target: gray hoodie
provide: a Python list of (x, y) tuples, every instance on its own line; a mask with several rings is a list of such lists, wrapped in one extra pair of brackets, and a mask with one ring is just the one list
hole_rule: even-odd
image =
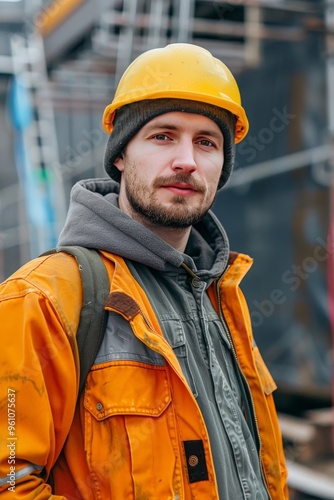
[[(198, 225), (193, 228), (186, 253), (182, 254), (137, 222), (118, 209), (118, 183), (110, 179), (91, 179), (78, 182), (72, 189), (70, 205), (66, 222), (59, 238), (58, 245), (78, 245), (108, 251), (160, 271), (178, 267), (184, 262), (193, 270), (197, 269), (198, 276), (207, 279), (218, 277), (224, 270), (227, 264), (229, 249), (226, 233), (213, 213), (209, 212)], [(187, 250), (193, 253), (193, 260), (187, 255)]]

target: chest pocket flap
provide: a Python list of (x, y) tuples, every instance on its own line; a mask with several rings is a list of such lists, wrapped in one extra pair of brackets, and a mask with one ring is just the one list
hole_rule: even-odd
[(84, 407), (98, 420), (102, 420), (113, 415), (138, 415), (156, 417), (160, 416), (170, 403), (171, 399), (170, 390), (168, 384), (166, 369), (164, 366), (152, 365), (129, 360), (125, 361), (116, 361), (95, 365), (89, 374), (87, 380), (84, 398)]

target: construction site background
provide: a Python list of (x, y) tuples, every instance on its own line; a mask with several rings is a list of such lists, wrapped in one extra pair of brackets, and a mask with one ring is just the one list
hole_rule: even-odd
[(0, 0), (0, 281), (4, 280), (22, 264), (55, 245), (66, 215), (71, 187), (79, 179), (105, 176), (103, 158), (107, 137), (101, 126), (102, 111), (111, 100), (121, 74), (133, 59), (143, 51), (172, 42), (189, 42), (203, 46), (228, 65), (236, 77), (250, 122), (250, 133), (237, 148), (236, 166), (231, 180), (217, 198), (213, 209), (229, 234), (231, 249), (252, 255), (255, 264), (242, 286), (249, 303), (255, 338), (278, 387), (276, 398), (289, 466), (291, 499), (334, 499), (333, 376), (334, 273), (333, 182), (334, 158), (334, 0), (251, 0), (222, 2), (211, 0)]

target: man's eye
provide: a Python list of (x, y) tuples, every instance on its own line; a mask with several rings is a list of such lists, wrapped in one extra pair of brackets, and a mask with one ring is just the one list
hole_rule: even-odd
[(169, 140), (169, 137), (167, 135), (160, 133), (161, 134), (156, 134), (153, 138), (161, 141), (165, 141)]
[(202, 144), (203, 146), (210, 147), (214, 147), (214, 145), (210, 140), (206, 139), (203, 139), (199, 141), (201, 145)]

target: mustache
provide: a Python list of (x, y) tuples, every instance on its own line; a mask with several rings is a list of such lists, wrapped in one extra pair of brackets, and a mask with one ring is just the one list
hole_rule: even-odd
[(177, 174), (170, 176), (161, 176), (156, 178), (153, 183), (153, 188), (158, 188), (162, 186), (177, 183), (184, 183), (186, 184), (195, 190), (202, 193), (205, 189), (203, 185), (190, 176), (185, 174)]

